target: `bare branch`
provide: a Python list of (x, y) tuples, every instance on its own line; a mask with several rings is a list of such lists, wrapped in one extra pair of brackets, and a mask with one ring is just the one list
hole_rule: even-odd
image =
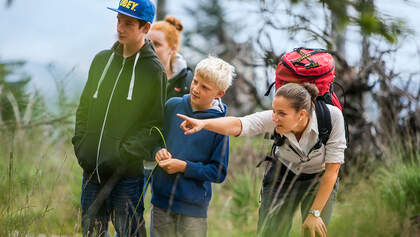
[(21, 126), (21, 120), (19, 108), (18, 104), (15, 97), (11, 92), (7, 92), (6, 94), (9, 101), (12, 107), (14, 113), (16, 126), (18, 128), (22, 127)]
[[(50, 125), (68, 120), (70, 117), (74, 116), (74, 113), (72, 113), (59, 117), (55, 118), (45, 121), (34, 122), (26, 124), (22, 126), (20, 126), (20, 129), (31, 129), (37, 127), (48, 125)], [(3, 126), (0, 126), (0, 130), (4, 130), (10, 128), (10, 126), (13, 126), (13, 122), (5, 122)], [(71, 124), (72, 122), (70, 121), (67, 123)]]

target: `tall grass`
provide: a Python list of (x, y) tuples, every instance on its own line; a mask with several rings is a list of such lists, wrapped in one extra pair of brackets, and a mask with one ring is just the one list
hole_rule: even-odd
[[(68, 234), (73, 235), (78, 229), (76, 224), (79, 217), (79, 204), (81, 176), (81, 171), (74, 159), (70, 143), (73, 125), (72, 118), (62, 115), (71, 114), (74, 109), (74, 104), (66, 97), (61, 97), (55, 102), (59, 105), (57, 110), (53, 112), (48, 110), (44, 103), (33, 103), (29, 102), (27, 106), (21, 107), (12, 104), (15, 118), (13, 122), (1, 124), (0, 129), (0, 236), (22, 236), (53, 233), (58, 234)], [(57, 87), (62, 83), (58, 80)]]
[[(0, 147), (0, 236), (9, 236), (6, 234), (16, 232), (25, 237), (25, 233), (73, 233), (74, 225), (78, 216), (78, 189), (81, 179), (75, 174), (81, 172), (74, 160), (67, 139), (63, 139), (52, 141), (40, 131), (34, 131), (25, 134), (25, 139), (18, 142), (13, 146), (9, 146), (3, 142)], [(2, 141), (7, 141), (7, 137), (1, 135)]]
[[(0, 135), (2, 139), (0, 146), (0, 236), (7, 236), (11, 233), (19, 233), (19, 236), (35, 235), (39, 233), (73, 236), (80, 235), (80, 195), (81, 171), (74, 156), (68, 137), (52, 141), (49, 137), (49, 133), (43, 133), (43, 129), (35, 129), (25, 134), (24, 144), (16, 143), (12, 152), (10, 142), (4, 134)], [(359, 175), (366, 178), (357, 179), (357, 173), (343, 179), (341, 185), (332, 220), (329, 226), (329, 236), (413, 236), (416, 232), (410, 221), (410, 217), (420, 214), (420, 157), (418, 153), (409, 159), (405, 155), (394, 150), (388, 154), (394, 160), (387, 165), (378, 163), (376, 169), (369, 175)], [(213, 184), (213, 197), (209, 210), (209, 223), (208, 236), (255, 236), (257, 227), (260, 190), (264, 168), (255, 169), (256, 163), (264, 156), (265, 142), (262, 138), (249, 139), (233, 138), (230, 157), (229, 173), (224, 184)], [(291, 236), (300, 236), (300, 217), (297, 212)], [(146, 199), (146, 220), (149, 224), (150, 193)]]
[(332, 220), (329, 230), (330, 236), (419, 236), (420, 230), (414, 224), (410, 222), (410, 217), (420, 214), (420, 153), (416, 151), (401, 150), (401, 145), (390, 149), (385, 156), (388, 162), (384, 163), (379, 162), (375, 164), (376, 168), (368, 177), (356, 181), (357, 173), (352, 175), (350, 180), (345, 181), (340, 192), (340, 199), (335, 208), (335, 215)]

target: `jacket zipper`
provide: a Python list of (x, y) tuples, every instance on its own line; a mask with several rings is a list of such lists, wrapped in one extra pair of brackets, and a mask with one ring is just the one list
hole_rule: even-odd
[(96, 164), (96, 168), (97, 176), (99, 183), (101, 183), (99, 173), (99, 168), (98, 164), (99, 160), (99, 156), (100, 152), (102, 139), (104, 130), (106, 123), (110, 105), (117, 85), (123, 70), (125, 65), (126, 59), (125, 57), (123, 60), (121, 69), (117, 77), (115, 82), (110, 96), (105, 114), (104, 119), (102, 126), (100, 135), (99, 140), (97, 152)]

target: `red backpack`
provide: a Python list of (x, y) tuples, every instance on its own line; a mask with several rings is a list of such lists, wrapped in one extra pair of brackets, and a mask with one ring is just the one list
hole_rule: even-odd
[(342, 111), (342, 107), (333, 89), (333, 85), (335, 70), (334, 60), (331, 54), (329, 54), (327, 50), (321, 49), (316, 49), (298, 48), (290, 52), (283, 55), (277, 67), (275, 81), (269, 88), (266, 95), (268, 95), (273, 85), (275, 85), (276, 90), (288, 82), (305, 83), (305, 82), (314, 83), (317, 87), (319, 91), (319, 95), (326, 103), (334, 105)]

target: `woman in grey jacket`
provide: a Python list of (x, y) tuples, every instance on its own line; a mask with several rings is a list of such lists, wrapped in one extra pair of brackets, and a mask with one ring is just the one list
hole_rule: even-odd
[(177, 115), (185, 120), (181, 125), (187, 135), (204, 129), (227, 135), (238, 136), (250, 136), (266, 132), (274, 131), (284, 137), (283, 142), (273, 147), (274, 158), (264, 177), (258, 227), (260, 236), (288, 236), (292, 225), (293, 216), (300, 203), (303, 220), (302, 231), (308, 229), (311, 236), (315, 237), (315, 233), (323, 237), (327, 236), (326, 226), (330, 219), (338, 184), (337, 179), (340, 166), (344, 161), (344, 151), (346, 147), (346, 142), (343, 116), (340, 110), (334, 106), (327, 105), (330, 112), (332, 129), (327, 144), (319, 143), (318, 134), (317, 116), (314, 110), (314, 101), (318, 94), (318, 90), (314, 84), (306, 83), (302, 85), (293, 83), (288, 83), (277, 90), (272, 104), (273, 110), (260, 112), (240, 118), (230, 117), (202, 120), (193, 119), (182, 115)]

